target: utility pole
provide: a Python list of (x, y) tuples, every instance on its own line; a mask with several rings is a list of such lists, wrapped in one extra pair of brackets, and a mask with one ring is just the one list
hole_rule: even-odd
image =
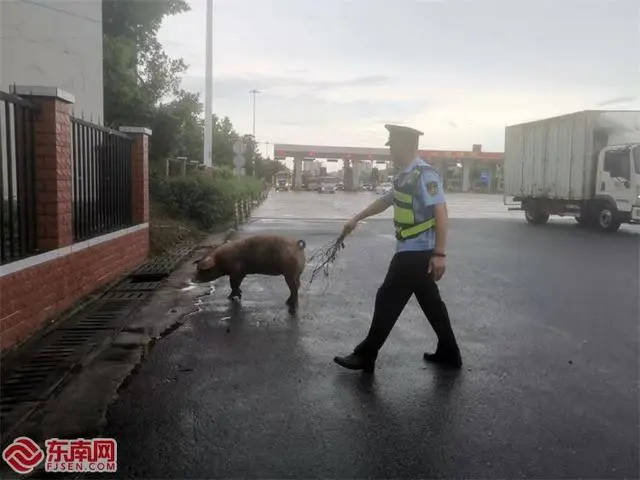
[[(256, 94), (261, 93), (258, 89), (253, 89), (248, 92), (252, 95), (253, 103), (253, 124), (252, 133), (253, 139), (257, 146), (257, 140), (255, 134), (255, 130), (256, 108)], [(255, 164), (255, 159), (253, 159), (253, 164), (252, 173), (255, 178), (255, 168), (256, 162)]]
[(212, 107), (213, 81), (213, 0), (207, 0), (206, 7), (206, 54), (205, 89), (204, 109), (205, 113), (204, 150), (203, 155), (203, 159), (205, 167), (212, 167), (213, 120)]
[(253, 103), (253, 129), (252, 131), (254, 140), (256, 139), (255, 134), (255, 125), (256, 105), (256, 94), (261, 93), (258, 89), (253, 89), (248, 92), (252, 95)]

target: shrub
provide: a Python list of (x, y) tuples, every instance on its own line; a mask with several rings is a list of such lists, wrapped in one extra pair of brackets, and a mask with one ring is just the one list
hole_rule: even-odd
[(243, 177), (237, 178), (222, 172), (213, 177), (210, 173), (195, 171), (184, 176), (165, 179), (154, 178), (151, 187), (151, 194), (163, 207), (167, 213), (193, 221), (201, 228), (207, 230), (226, 222), (233, 220), (235, 212), (235, 205), (237, 201), (245, 199), (249, 200), (255, 198), (262, 192), (262, 181), (249, 177)]

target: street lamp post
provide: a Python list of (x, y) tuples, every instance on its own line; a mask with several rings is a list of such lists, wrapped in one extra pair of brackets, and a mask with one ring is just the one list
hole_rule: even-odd
[(204, 144), (203, 159), (205, 167), (212, 167), (213, 119), (212, 108), (213, 74), (212, 70), (213, 52), (213, 0), (207, 0), (206, 7), (206, 53), (205, 88), (205, 97), (204, 101), (205, 119)]
[[(248, 92), (252, 95), (253, 103), (253, 124), (252, 133), (253, 139), (257, 146), (257, 140), (255, 134), (255, 124), (256, 102), (256, 94), (261, 93), (258, 89), (253, 89)], [(253, 175), (255, 178), (255, 158), (253, 161), (253, 167), (252, 169)]]
[(253, 89), (248, 92), (252, 95), (253, 103), (253, 128), (252, 132), (255, 141), (255, 125), (256, 105), (256, 94), (261, 93), (258, 89)]

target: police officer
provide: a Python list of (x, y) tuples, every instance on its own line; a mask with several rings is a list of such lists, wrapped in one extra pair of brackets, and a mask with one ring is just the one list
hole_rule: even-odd
[(367, 337), (348, 356), (337, 356), (333, 359), (337, 364), (349, 369), (373, 372), (378, 353), (410, 298), (414, 294), (438, 338), (437, 350), (433, 353), (424, 353), (424, 360), (444, 366), (460, 368), (462, 364), (459, 348), (451, 326), (447, 308), (441, 297), (436, 282), (442, 278), (445, 270), (447, 226), (448, 217), (445, 198), (439, 173), (418, 156), (419, 137), (424, 133), (404, 126), (384, 125), (389, 133), (388, 145), (397, 173), (393, 183), (393, 189), (354, 217), (344, 226), (343, 236), (350, 234), (360, 221), (382, 212), (393, 205), (394, 209), (394, 220), (397, 242), (396, 252), (391, 261), (385, 278), (377, 293), (373, 318)]

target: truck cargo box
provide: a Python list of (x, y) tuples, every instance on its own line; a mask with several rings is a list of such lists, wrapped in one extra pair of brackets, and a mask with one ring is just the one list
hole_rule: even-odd
[(509, 196), (522, 197), (543, 197), (561, 199), (581, 200), (591, 198), (595, 193), (595, 181), (598, 153), (608, 145), (638, 141), (638, 132), (640, 128), (640, 111), (584, 111), (566, 115), (507, 127), (505, 134), (504, 193)]

